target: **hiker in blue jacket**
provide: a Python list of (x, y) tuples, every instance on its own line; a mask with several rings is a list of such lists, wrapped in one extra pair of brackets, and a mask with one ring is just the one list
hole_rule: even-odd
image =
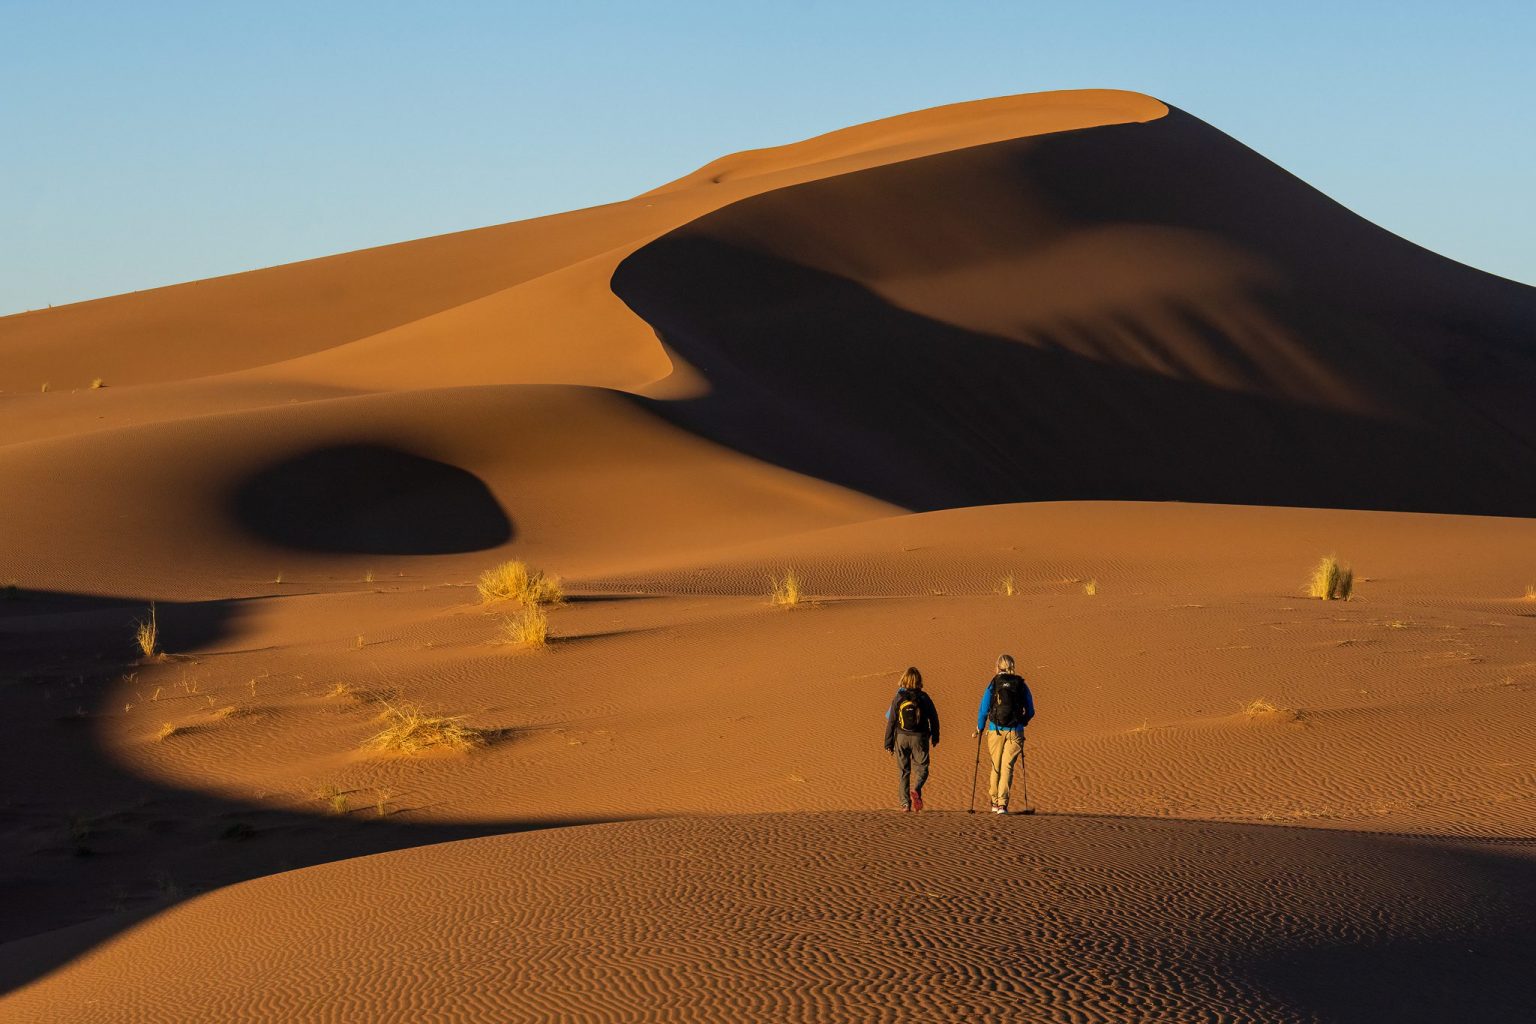
[(940, 735), (939, 717), (931, 698), (923, 690), (922, 675), (916, 667), (909, 667), (901, 676), (899, 687), (886, 714), (884, 749), (895, 756), (899, 772), (900, 805), (903, 811), (923, 811), (922, 789), (927, 779), (929, 768), (929, 746), (938, 746)]
[(1032, 694), (1024, 680), (1014, 672), (1015, 664), (1012, 655), (1004, 654), (997, 659), (997, 672), (984, 691), (978, 710), (977, 736), (985, 729), (991, 765), (989, 790), (992, 814), (1006, 814), (1015, 764), (1021, 756), (1025, 728), (1034, 716), (1035, 710)]

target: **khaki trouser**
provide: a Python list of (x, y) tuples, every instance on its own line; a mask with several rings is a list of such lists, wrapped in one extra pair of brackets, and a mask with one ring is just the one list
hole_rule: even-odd
[(1021, 754), (1021, 734), (1014, 730), (994, 731), (989, 728), (986, 735), (991, 765), (989, 792), (992, 806), (1007, 806), (1014, 766)]

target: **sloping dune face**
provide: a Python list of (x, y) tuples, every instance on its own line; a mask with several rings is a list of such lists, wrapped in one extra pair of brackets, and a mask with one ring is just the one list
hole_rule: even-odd
[(661, 414), (756, 455), (915, 509), (1058, 498), (1161, 499), (1526, 515), (1536, 504), (1536, 418), (1526, 397), (1536, 385), (1536, 291), (1446, 261), (1374, 227), (1198, 119), (1175, 110), (1164, 118), (981, 145), (786, 188), (742, 201), (660, 238), (621, 263), (613, 288), (710, 382), (708, 395), (659, 407)]
[(1083, 1024), (1113, 1021), (1519, 1020), (1536, 1005), (1523, 980), (1532, 943), (1531, 874), (1503, 854), (1385, 838), (1224, 825), (1196, 826), (1131, 820), (912, 818), (865, 813), (755, 816), (628, 823), (465, 841), (294, 872), (224, 890), (172, 911), (10, 1001), (13, 1019), (138, 1022), (179, 1020), (644, 1021), (774, 1020), (895, 1021), (1021, 1020)]

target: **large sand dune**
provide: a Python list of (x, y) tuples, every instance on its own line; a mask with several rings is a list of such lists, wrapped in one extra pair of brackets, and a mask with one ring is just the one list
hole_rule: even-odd
[[(0, 319), (0, 689), (7, 770), (0, 784), (0, 979), (5, 1019), (851, 1019), (1234, 1020), (1523, 1019), (1532, 1006), (1515, 970), (1533, 951), (1536, 671), (1535, 483), (1536, 291), (1446, 261), (1370, 225), (1206, 124), (1139, 94), (1090, 91), (1014, 97), (924, 111), (722, 160), (625, 203)], [(1036, 819), (967, 817), (976, 698), (999, 651), (1016, 653), (1042, 705), (1027, 746)], [(922, 666), (945, 723), (925, 816), (901, 818), (878, 730), (897, 673)], [(512, 556), (561, 572), (574, 599), (551, 614), (554, 644), (531, 653), (496, 644), (505, 605), (482, 606), (471, 584), (479, 570)], [(382, 701), (406, 698), (488, 730), (492, 742), (469, 755), (385, 759), (360, 752)], [(1327, 604), (1300, 596), (1305, 573), (1330, 551), (1355, 564), (1356, 599)], [(136, 660), (130, 637), (154, 601), (169, 661)], [(792, 610), (767, 605), (768, 577), (794, 567), (811, 598)]]

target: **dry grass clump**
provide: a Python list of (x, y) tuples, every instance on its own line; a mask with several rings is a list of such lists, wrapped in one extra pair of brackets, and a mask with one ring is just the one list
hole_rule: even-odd
[(1328, 555), (1320, 560), (1308, 584), (1308, 596), (1323, 600), (1349, 600), (1352, 592), (1353, 580), (1352, 568), (1342, 566), (1334, 555)]
[(1001, 595), (1008, 597), (1014, 596), (1019, 592), (1014, 574), (1008, 574), (1001, 579), (998, 591)]
[(434, 750), (447, 750), (466, 753), (485, 745), (488, 737), (484, 731), (464, 725), (460, 716), (443, 716), (429, 713), (416, 704), (402, 703), (385, 703), (379, 719), (385, 727), (364, 742), (363, 748), (373, 752), (406, 756)]
[(1083, 583), (1083, 591), (1086, 596), (1096, 596), (1098, 589), (1098, 584), (1096, 579), (1091, 579)]
[(136, 625), (136, 642), (144, 657), (149, 658), (155, 658), (159, 657), (158, 644), (158, 627), (156, 610), (153, 602), (149, 608), (149, 614), (147, 619), (138, 621)]
[(173, 723), (165, 722), (162, 725), (155, 738), (157, 742), (162, 742), (181, 732), (180, 728)]
[(103, 379), (99, 377), (92, 379), (89, 386), (91, 390), (96, 390), (104, 388), (105, 384)]
[(544, 605), (558, 605), (565, 599), (558, 577), (551, 576), (520, 561), (512, 560), (484, 571), (479, 578), (477, 589), (486, 603), (501, 600), (515, 600), (529, 606)]
[(787, 569), (782, 578), (773, 576), (769, 577), (771, 588), (771, 602), (774, 606), (783, 607), (796, 607), (804, 597), (801, 582), (793, 569)]
[(1300, 713), (1294, 709), (1279, 706), (1264, 698), (1258, 698), (1249, 702), (1242, 710), (1243, 715), (1250, 720), (1259, 720), (1285, 722), (1294, 722), (1301, 718)]
[(547, 645), (549, 637), (548, 618), (539, 605), (528, 605), (518, 615), (503, 617), (501, 642), (508, 645), (526, 648), (541, 648)]
[(1526, 586), (1524, 599), (1530, 601), (1536, 601), (1536, 584), (1531, 584)]

